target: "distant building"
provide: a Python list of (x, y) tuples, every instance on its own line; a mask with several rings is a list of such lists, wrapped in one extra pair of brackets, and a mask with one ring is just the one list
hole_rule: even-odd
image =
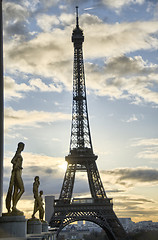
[(97, 232), (101, 232), (102, 230), (102, 228), (96, 224), (92, 222), (86, 221), (85, 224), (86, 228), (87, 227), (91, 233), (93, 231)]
[(131, 219), (132, 218), (119, 218), (119, 220), (123, 226), (126, 226), (132, 223), (133, 223)]
[(74, 239), (81, 240), (83, 239), (85, 235), (89, 235), (90, 232), (88, 228), (84, 226), (85, 227), (78, 227), (78, 224), (72, 224), (67, 226), (61, 231), (60, 236), (61, 237), (63, 237), (65, 239)]
[(141, 221), (136, 223), (131, 220), (131, 218), (119, 218), (120, 221), (127, 233), (128, 232), (138, 232), (143, 230), (145, 231), (158, 230), (158, 222), (152, 222), (151, 220), (147, 221)]

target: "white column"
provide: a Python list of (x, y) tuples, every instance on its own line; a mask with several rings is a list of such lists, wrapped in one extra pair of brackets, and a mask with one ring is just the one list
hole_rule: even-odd
[(2, 0), (0, 0), (0, 217), (2, 214), (2, 209), (3, 191), (3, 146), (4, 136), (3, 129), (4, 109), (3, 90), (4, 86), (3, 79), (3, 29), (2, 12)]
[(49, 195), (51, 196), (45, 196), (45, 219), (48, 223), (49, 224), (51, 218), (54, 212), (54, 204), (55, 196)]

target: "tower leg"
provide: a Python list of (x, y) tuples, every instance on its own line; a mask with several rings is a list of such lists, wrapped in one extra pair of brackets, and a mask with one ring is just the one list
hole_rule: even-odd
[(73, 189), (75, 177), (76, 167), (77, 164), (75, 163), (68, 163), (67, 169), (65, 175), (64, 179), (63, 184), (60, 195), (59, 200), (66, 201), (70, 202), (71, 200)]
[(97, 168), (96, 162), (94, 161), (90, 163), (87, 163), (86, 165), (87, 173), (89, 182), (90, 190), (93, 198), (96, 199), (100, 198), (105, 199), (107, 198), (102, 182), (100, 177), (99, 172)]

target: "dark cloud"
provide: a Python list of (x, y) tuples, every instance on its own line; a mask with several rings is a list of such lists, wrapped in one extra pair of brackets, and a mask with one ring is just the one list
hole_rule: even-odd
[[(51, 42), (46, 46), (42, 46), (42, 44), (37, 42), (36, 45), (33, 46), (29, 45), (26, 41), (25, 45), (24, 43), (17, 49), (17, 53), (14, 49), (9, 53), (9, 57), (15, 60), (16, 61), (21, 59), (25, 59), (23, 60), (27, 61), (28, 65), (35, 66), (33, 67), (37, 66), (37, 63), (33, 60), (35, 60), (34, 57), (37, 59), (42, 58), (40, 57), (49, 51), (53, 51), (53, 49), (56, 53), (57, 51), (62, 53), (62, 48), (59, 48), (58, 44), (53, 42)], [(51, 66), (51, 63), (48, 64)], [(59, 64), (61, 64), (60, 62)]]
[(13, 2), (7, 2), (4, 6), (4, 14), (5, 20), (10, 21), (25, 21), (28, 16), (29, 16), (29, 13), (28, 13), (26, 8), (25, 8), (19, 4), (17, 4)]
[[(116, 201), (114, 201), (117, 214), (122, 215), (128, 217), (136, 218), (142, 216), (146, 218), (148, 218), (152, 216), (155, 216), (154, 211), (154, 210), (156, 203), (152, 199), (144, 198), (135, 198), (129, 195), (130, 196), (119, 196), (119, 197), (114, 200)], [(146, 204), (150, 204), (150, 207), (149, 209), (148, 205)]]
[(11, 38), (17, 36), (17, 35), (22, 37), (22, 41), (24, 39), (27, 39), (29, 35), (29, 31), (27, 27), (27, 21), (29, 17), (29, 12), (27, 8), (19, 4), (19, 2), (13, 1), (11, 2), (6, 2), (4, 5), (4, 38), (6, 41)]
[[(32, 192), (32, 188), (35, 176), (39, 176), (40, 180), (40, 185), (39, 190), (43, 190), (44, 191), (44, 195), (50, 195), (50, 194), (58, 196), (60, 193), (65, 173), (62, 171), (61, 173), (61, 169), (56, 166), (53, 166), (53, 167), (33, 165), (34, 166), (28, 166), (24, 167), (22, 174), (22, 176), (25, 188), (24, 198), (31, 199), (33, 195)], [(90, 193), (88, 184), (87, 179), (81, 179), (77, 177), (75, 181), (73, 193), (73, 197), (77, 194), (81, 195), (85, 193)], [(11, 170), (9, 167), (5, 167), (4, 180), (4, 193), (6, 193), (8, 189), (10, 176), (11, 174)]]
[(63, 0), (65, 1), (60, 1), (61, 3), (65, 3), (64, 2), (68, 4), (70, 4), (70, 5), (75, 7), (76, 6), (81, 6), (81, 4), (88, 2), (90, 1), (88, 0)]
[(149, 199), (139, 198), (135, 199), (130, 199), (133, 201), (142, 203), (142, 204), (146, 202), (147, 203), (154, 203), (154, 201)]
[[(26, 36), (28, 32), (28, 31), (26, 27), (22, 22), (17, 22), (13, 24), (8, 26), (6, 29), (7, 38), (10, 34), (10, 36), (18, 35), (22, 35)], [(24, 40), (26, 37), (23, 37)]]
[(106, 71), (109, 72), (114, 71), (112, 72), (120, 76), (125, 75), (134, 75), (132, 74), (140, 75), (148, 73), (148, 74), (153, 70), (150, 66), (150, 68), (147, 68), (144, 66), (145, 64), (142, 58), (143, 57), (137, 56), (134, 58), (130, 58), (126, 56), (120, 56), (118, 57), (112, 58), (106, 63), (105, 68), (106, 66)]
[(156, 0), (146, 0), (146, 2), (150, 2), (156, 4), (158, 3), (158, 1)]
[(3, 0), (3, 3), (7, 3), (10, 2), (11, 3), (15, 3), (22, 4), (23, 0), (9, 0), (11, 1), (7, 0)]
[(121, 195), (123, 196), (119, 196), (119, 199), (115, 202), (119, 202), (119, 204), (124, 203), (130, 202), (132, 205), (137, 204), (152, 203), (156, 203), (151, 199), (145, 198), (141, 197), (143, 198), (137, 197), (139, 198), (135, 198), (132, 196), (125, 196)]
[(49, 174), (47, 175), (52, 175), (52, 177), (55, 177), (59, 174), (58, 169), (53, 169), (48, 167), (33, 165), (35, 166), (30, 166), (25, 168), (25, 172), (28, 172), (29, 174), (34, 173), (35, 176), (35, 174), (38, 175), (45, 175)]
[[(106, 192), (111, 193), (115, 193), (124, 192), (124, 190), (121, 190), (116, 189), (112, 190), (106, 190)], [(105, 183), (105, 182), (104, 181), (104, 183)]]
[[(158, 170), (156, 169), (137, 168), (135, 169), (129, 168), (125, 168), (123, 169), (116, 169), (107, 171), (103, 170), (102, 169), (101, 173), (106, 174), (112, 175), (115, 176), (115, 182), (120, 184), (122, 185), (126, 185), (131, 186), (136, 183), (158, 183)], [(129, 183), (130, 181), (130, 185)]]

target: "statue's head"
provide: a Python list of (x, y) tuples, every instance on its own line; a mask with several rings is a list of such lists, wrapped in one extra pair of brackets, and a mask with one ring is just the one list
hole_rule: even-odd
[(19, 142), (18, 145), (18, 150), (19, 150), (23, 151), (25, 144), (23, 142)]
[(43, 191), (42, 190), (39, 192), (41, 196), (43, 195)]
[(34, 181), (39, 181), (39, 176), (35, 176)]

